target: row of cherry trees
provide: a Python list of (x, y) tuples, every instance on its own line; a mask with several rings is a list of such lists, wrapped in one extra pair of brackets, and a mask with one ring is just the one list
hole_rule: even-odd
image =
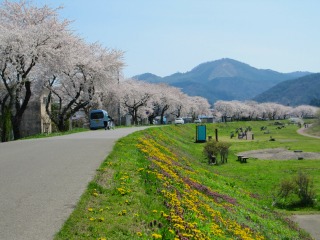
[(98, 100), (100, 105), (96, 106), (98, 108), (106, 108), (112, 116), (120, 110), (122, 116), (125, 115), (130, 115), (132, 118), (132, 124), (138, 124), (143, 119), (148, 118), (151, 123), (156, 116), (160, 116), (160, 123), (164, 123), (164, 117), (170, 117), (174, 118), (179, 117), (190, 117), (194, 119), (200, 115), (206, 115), (210, 114), (210, 105), (206, 98), (195, 96), (189, 96), (185, 94), (178, 88), (166, 85), (167, 84), (154, 84), (132, 79), (126, 79), (128, 80), (118, 82), (118, 84), (111, 85), (107, 95), (99, 95), (104, 97)]
[(228, 117), (235, 120), (246, 119), (250, 120), (259, 119), (269, 119), (273, 120), (278, 119), (284, 119), (288, 117), (298, 117), (302, 118), (315, 116), (319, 108), (307, 105), (303, 105), (295, 107), (285, 106), (280, 104), (274, 103), (259, 103), (252, 101), (241, 102), (239, 101), (217, 101), (214, 105), (214, 111), (216, 116), (221, 117), (222, 121), (226, 121)]
[(98, 43), (90, 44), (86, 42), (70, 30), (70, 22), (66, 20), (60, 20), (58, 13), (59, 9), (53, 9), (46, 6), (38, 7), (27, 1), (13, 2), (6, 0), (0, 6), (0, 95), (0, 128), (2, 141), (8, 141), (8, 132), (12, 127), (14, 139), (19, 139), (21, 135), (20, 126), (25, 112), (32, 98), (39, 99), (42, 95), (46, 101), (46, 111), (50, 119), (60, 131), (66, 130), (68, 119), (81, 108), (88, 112), (91, 108), (104, 108), (109, 111), (123, 116), (127, 114), (131, 115), (134, 125), (147, 116), (150, 120), (155, 116), (161, 116), (162, 122), (164, 116), (195, 116), (208, 113), (209, 105), (206, 99), (199, 97), (190, 97), (182, 93), (180, 89), (161, 84), (152, 84), (133, 80), (119, 81), (121, 71), (124, 65), (123, 60), (123, 52), (118, 50), (104, 48)]
[[(31, 99), (45, 96), (46, 102), (46, 110), (51, 120), (61, 132), (67, 129), (67, 121), (76, 112), (81, 109), (88, 111), (93, 108), (105, 108), (114, 115), (122, 116), (130, 114), (135, 125), (142, 119), (149, 118), (150, 121), (159, 115), (162, 123), (165, 116), (179, 117), (184, 116), (195, 118), (199, 115), (208, 115), (210, 106), (207, 100), (201, 97), (191, 97), (183, 93), (180, 89), (163, 84), (153, 84), (131, 79), (120, 81), (120, 74), (123, 67), (123, 52), (118, 50), (104, 48), (98, 43), (89, 44), (70, 30), (70, 22), (66, 20), (60, 20), (58, 13), (59, 9), (53, 9), (46, 6), (38, 7), (27, 1), (13, 2), (3, 0), (0, 7), (0, 117), (1, 141), (7, 141), (9, 129), (13, 130), (14, 139), (19, 139), (21, 135), (20, 131), (21, 121)], [(252, 119), (260, 117), (274, 119), (279, 117), (284, 118), (290, 114), (302, 117), (314, 114), (314, 108), (307, 106), (293, 108), (271, 103), (258, 104), (253, 102), (217, 101), (214, 106), (216, 113), (223, 117), (244, 118)]]
[[(13, 2), (4, 0), (0, 8), (0, 80), (1, 140), (8, 141), (8, 129), (12, 127), (14, 139), (20, 139), (20, 127), (23, 115), (31, 99), (45, 93), (48, 101), (46, 108), (51, 120), (58, 126), (59, 130), (65, 130), (65, 124), (67, 119), (80, 109), (89, 105), (97, 93), (108, 92), (108, 86), (113, 82), (117, 82), (118, 73), (123, 66), (122, 51), (106, 49), (99, 44), (88, 44), (69, 29), (70, 22), (66, 20), (60, 20), (58, 13), (59, 9), (53, 9), (46, 6), (38, 7), (27, 1)], [(50, 107), (50, 102), (52, 106), (54, 112)]]

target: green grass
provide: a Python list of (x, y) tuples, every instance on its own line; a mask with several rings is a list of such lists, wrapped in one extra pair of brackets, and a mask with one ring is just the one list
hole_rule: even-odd
[(22, 140), (27, 139), (31, 139), (44, 138), (58, 136), (66, 135), (80, 132), (89, 131), (89, 129), (85, 128), (73, 128), (73, 129), (68, 131), (62, 132), (55, 132), (47, 134), (45, 133), (38, 134), (26, 137), (21, 139)]
[(306, 132), (306, 133), (317, 136), (319, 137), (320, 135), (320, 124), (319, 119), (317, 124), (313, 124), (312, 127), (309, 127)]
[[(216, 166), (208, 165), (205, 157), (202, 152), (204, 144), (195, 142), (196, 125), (192, 124), (154, 128), (132, 134), (118, 141), (112, 152), (97, 171), (97, 175), (81, 198), (75, 210), (54, 239), (155, 239), (161, 235), (162, 239), (182, 238), (184, 234), (191, 239), (190, 234), (203, 234), (200, 239), (243, 239), (245, 235), (250, 239), (293, 239), (311, 239), (286, 218), (293, 211), (279, 211), (272, 206), (272, 196), (281, 179), (288, 178), (302, 170), (313, 178), (318, 200), (320, 202), (320, 171), (319, 160), (290, 160), (284, 161), (249, 159), (247, 164), (241, 164), (235, 159), (238, 152), (257, 149), (282, 147), (293, 150), (297, 149), (305, 151), (319, 151), (319, 140), (298, 135), (296, 126), (289, 125), (279, 131), (270, 121), (267, 127), (271, 133), (266, 135), (260, 130), (260, 126), (266, 126), (266, 122), (238, 122), (223, 124), (207, 124), (207, 135), (215, 136), (215, 129), (218, 129), (218, 140), (232, 143), (227, 164)], [(250, 125), (253, 129), (255, 140), (247, 140), (230, 139), (230, 132), (239, 127), (245, 127)], [(319, 211), (319, 204), (313, 208), (305, 209), (294, 209), (301, 211)], [(182, 216), (185, 229), (180, 229), (177, 219)], [(276, 141), (268, 141), (271, 135)], [(191, 191), (186, 183), (191, 184)]]

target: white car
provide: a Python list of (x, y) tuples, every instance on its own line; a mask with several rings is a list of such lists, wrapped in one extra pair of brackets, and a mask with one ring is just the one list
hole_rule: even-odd
[(184, 122), (183, 118), (176, 118), (174, 122), (176, 124), (184, 124)]
[(198, 118), (194, 120), (194, 123), (201, 123), (202, 122), (200, 118)]

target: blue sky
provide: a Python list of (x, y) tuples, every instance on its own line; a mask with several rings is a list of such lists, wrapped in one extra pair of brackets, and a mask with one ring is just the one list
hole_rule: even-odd
[(60, 11), (61, 17), (73, 20), (72, 29), (88, 42), (99, 42), (105, 47), (119, 49), (125, 51), (124, 59), (126, 66), (124, 70), (125, 77), (129, 77), (146, 72), (150, 72), (160, 76), (165, 76), (178, 72), (184, 72), (189, 71), (198, 64), (223, 58), (231, 58), (261, 69), (270, 69), (281, 72), (303, 71), (320, 72), (320, 13), (319, 15), (320, 1), (316, 0), (219, 0), (78, 0), (34, 0), (38, 5), (46, 4), (52, 7), (63, 5), (64, 9)]

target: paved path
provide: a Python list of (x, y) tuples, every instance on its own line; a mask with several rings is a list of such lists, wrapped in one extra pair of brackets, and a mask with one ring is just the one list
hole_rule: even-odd
[(314, 240), (320, 240), (320, 227), (319, 229), (320, 223), (320, 215), (318, 214), (314, 214), (312, 215), (296, 215), (292, 216), (292, 220), (297, 223), (298, 223), (299, 227), (303, 229), (307, 232), (312, 236)]
[[(312, 237), (316, 240), (320, 240), (320, 227), (319, 229), (320, 223), (320, 214), (314, 214), (310, 215), (294, 215), (292, 216), (292, 220), (296, 222), (301, 228), (310, 233)], [(301, 128), (297, 130), (297, 134), (298, 133), (305, 136), (316, 138), (320, 138), (319, 136), (310, 135), (305, 133), (305, 132), (307, 128)]]
[(45, 240), (52, 239), (54, 235), (61, 227), (73, 210), (82, 194), (86, 188), (88, 183), (93, 177), (97, 169), (108, 154), (112, 149), (116, 140), (133, 132), (145, 128), (122, 128), (114, 130), (106, 131), (103, 130), (86, 132), (63, 136), (41, 139), (16, 141), (7, 143), (0, 143), (0, 240)]

